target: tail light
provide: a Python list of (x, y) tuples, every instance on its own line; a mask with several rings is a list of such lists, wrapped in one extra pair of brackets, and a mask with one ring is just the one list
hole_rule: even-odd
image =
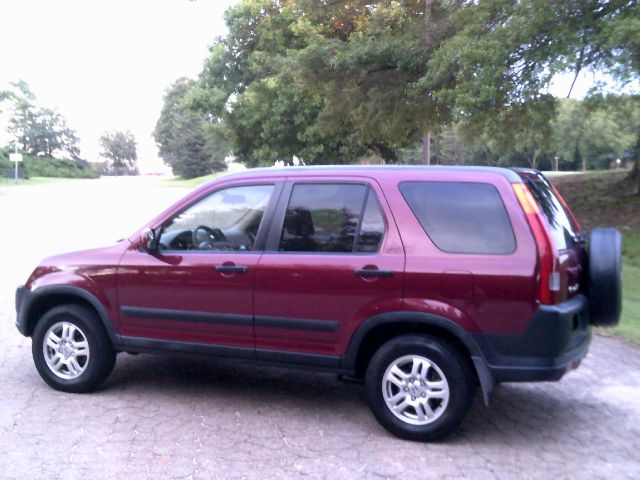
[(552, 304), (557, 303), (557, 297), (556, 293), (560, 290), (560, 273), (556, 271), (557, 259), (557, 255), (547, 231), (542, 213), (538, 204), (532, 195), (528, 187), (522, 183), (517, 183), (513, 185), (515, 193), (524, 212), (534, 237), (537, 246), (539, 259), (539, 292), (538, 296), (539, 300), (542, 304)]

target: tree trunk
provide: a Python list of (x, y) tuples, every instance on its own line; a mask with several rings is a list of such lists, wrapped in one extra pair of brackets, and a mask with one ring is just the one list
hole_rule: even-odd
[[(433, 0), (425, 0), (425, 42), (428, 49), (431, 45), (433, 40), (432, 30), (433, 28), (432, 21), (432, 16)], [(430, 130), (427, 130), (423, 136), (423, 162), (426, 166), (431, 164), (431, 139)]]
[(581, 155), (581, 168), (584, 173), (587, 169), (587, 160), (585, 156), (583, 155)]
[(640, 134), (639, 132), (637, 141), (635, 146), (635, 150), (633, 155), (634, 165), (632, 170), (629, 176), (631, 180), (636, 187), (636, 192), (640, 197)]
[(425, 0), (425, 41), (428, 47), (432, 42), (433, 36), (431, 30), (434, 27), (430, 24), (432, 23), (432, 18), (433, 0)]
[(483, 154), (485, 159), (485, 163), (488, 165), (494, 166), (495, 164), (496, 163), (492, 153), (489, 149), (485, 147)]
[(427, 131), (423, 136), (423, 162), (426, 166), (431, 164), (431, 138), (430, 131)]

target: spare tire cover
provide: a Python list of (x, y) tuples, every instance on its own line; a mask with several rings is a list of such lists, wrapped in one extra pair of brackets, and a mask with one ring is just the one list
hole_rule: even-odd
[(620, 232), (616, 229), (610, 228), (596, 228), (591, 231), (589, 239), (589, 304), (590, 322), (595, 325), (604, 326), (613, 326), (618, 324), (621, 312), (622, 304), (621, 264), (622, 240)]

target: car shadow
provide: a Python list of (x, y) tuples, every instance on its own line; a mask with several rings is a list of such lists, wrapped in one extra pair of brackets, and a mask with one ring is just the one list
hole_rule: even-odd
[[(364, 385), (337, 380), (336, 375), (300, 369), (265, 367), (228, 360), (182, 356), (129, 355), (125, 354), (119, 356), (116, 368), (101, 391), (108, 396), (131, 392), (138, 398), (163, 397), (182, 402), (196, 398), (224, 408), (225, 401), (238, 411), (250, 412), (274, 406), (295, 410), (304, 416), (322, 414), (336, 417), (334, 421), (349, 419), (349, 428), (359, 430), (363, 433), (372, 432), (372, 424), (377, 430), (376, 434), (392, 436), (378, 426), (368, 410)], [(576, 396), (575, 385), (543, 384), (509, 384), (498, 386), (491, 408), (485, 408), (478, 390), (472, 407), (460, 430), (441, 442), (452, 445), (481, 442), (503, 447), (515, 447), (543, 441), (550, 442), (566, 440), (567, 435), (578, 438), (590, 429), (593, 435), (593, 417), (600, 415), (599, 428), (607, 429), (607, 418), (613, 419), (616, 413), (609, 408), (607, 416), (597, 412), (603, 407)]]
[(207, 357), (139, 355), (119, 354), (115, 370), (104, 385), (103, 391), (120, 390), (150, 391), (160, 394), (164, 392), (173, 394), (177, 390), (181, 395), (200, 394), (204, 393), (216, 396), (238, 395), (246, 402), (262, 402), (285, 398), (298, 402), (302, 408), (305, 403), (325, 403), (329, 401), (361, 402), (366, 409), (366, 400), (363, 386), (358, 383), (339, 381), (336, 375), (307, 369), (269, 367), (227, 359), (214, 359)]

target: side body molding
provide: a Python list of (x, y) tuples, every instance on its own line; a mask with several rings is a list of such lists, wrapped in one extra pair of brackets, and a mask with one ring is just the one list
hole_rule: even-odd
[(352, 337), (346, 354), (341, 359), (341, 366), (355, 372), (358, 353), (366, 335), (378, 327), (396, 325), (400, 327), (412, 326), (420, 328), (431, 327), (436, 330), (445, 331), (462, 343), (469, 353), (477, 374), (482, 389), (485, 405), (489, 406), (494, 388), (495, 382), (491, 373), (484, 355), (471, 335), (455, 322), (444, 317), (426, 313), (410, 311), (391, 311), (370, 317), (359, 326)]

